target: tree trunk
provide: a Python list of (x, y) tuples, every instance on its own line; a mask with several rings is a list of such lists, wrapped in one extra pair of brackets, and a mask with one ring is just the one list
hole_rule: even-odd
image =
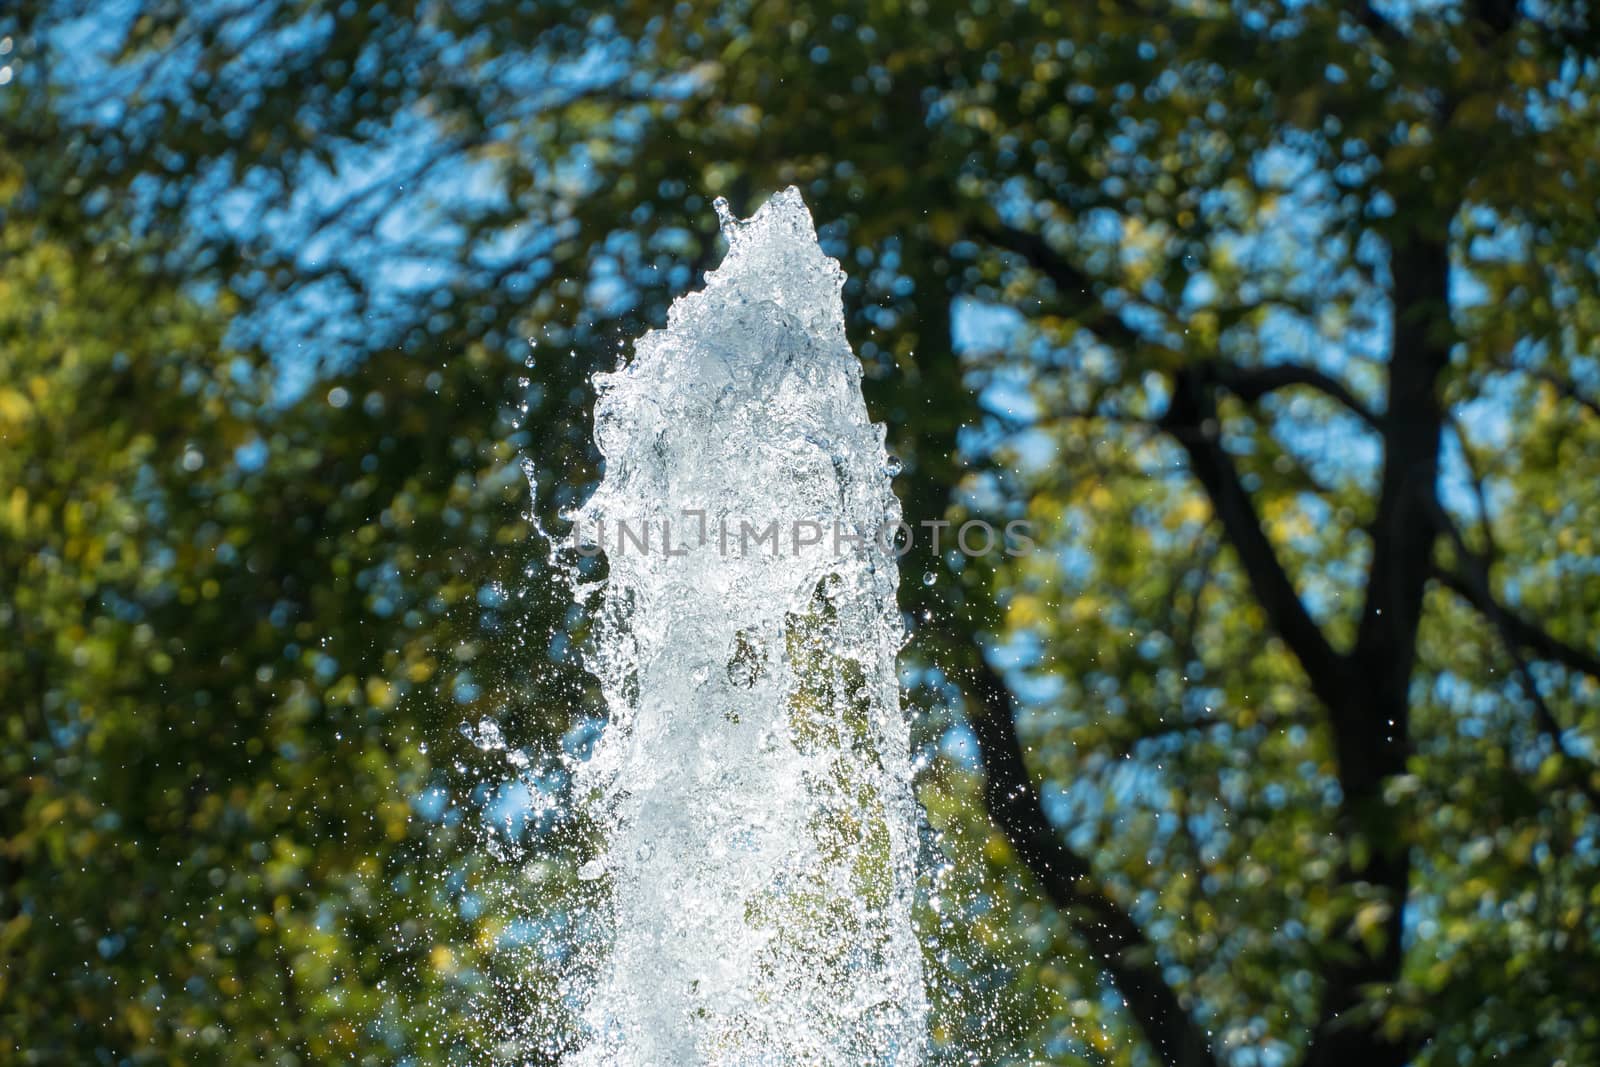
[(1409, 751), (1409, 708), (1424, 590), (1431, 573), (1443, 413), (1437, 380), (1448, 363), (1452, 332), (1448, 304), (1449, 254), (1446, 232), (1411, 237), (1392, 251), (1393, 319), (1387, 410), (1381, 422), (1386, 456), (1377, 511), (1370, 530), (1373, 552), (1357, 642), (1349, 657), (1348, 688), (1331, 712), (1343, 799), (1340, 821), (1347, 857), (1341, 880), (1384, 910), (1379, 927), (1354, 922), (1342, 935), (1350, 959), (1327, 972), (1323, 1015), (1306, 1060), (1308, 1067), (1402, 1067), (1414, 1053), (1413, 1042), (1385, 1037), (1374, 1012), (1364, 1006), (1371, 996), (1393, 988), (1402, 971), (1404, 914), (1411, 869), (1408, 833), (1400, 813), (1385, 799), (1385, 784), (1405, 771)]

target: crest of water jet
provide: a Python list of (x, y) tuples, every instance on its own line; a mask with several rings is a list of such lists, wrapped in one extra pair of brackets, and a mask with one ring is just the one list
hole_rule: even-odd
[(596, 613), (588, 663), (604, 691), (610, 719), (591, 757), (577, 769), (578, 794), (604, 832), (604, 846), (580, 874), (605, 889), (604, 944), (590, 945), (589, 986), (579, 993), (582, 1039), (570, 1062), (582, 1065), (912, 1065), (924, 1059), (926, 1015), (921, 956), (913, 923), (918, 814), (895, 665), (904, 637), (896, 604), (898, 573), (889, 531), (900, 519), (881, 427), (869, 420), (860, 389), (860, 367), (846, 340), (840, 293), (845, 274), (820, 249), (808, 209), (792, 187), (742, 221), (717, 202), (729, 253), (703, 287), (673, 304), (666, 328), (641, 338), (628, 365), (596, 378), (595, 434), (605, 473), (593, 497), (573, 514), (569, 550), (605, 555), (605, 577), (575, 591)]

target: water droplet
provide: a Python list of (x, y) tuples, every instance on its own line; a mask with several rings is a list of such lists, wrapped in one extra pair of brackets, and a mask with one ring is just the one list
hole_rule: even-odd
[(718, 218), (720, 228), (725, 237), (731, 235), (740, 222), (734, 215), (726, 198), (719, 196), (713, 200), (713, 208)]
[(505, 741), (498, 725), (493, 719), (483, 718), (475, 726), (463, 721), (458, 728), (459, 733), (482, 751), (500, 750), (505, 748)]
[(937, 582), (937, 577), (935, 573), (931, 571), (926, 571), (922, 576), (922, 584), (925, 586), (932, 586)]

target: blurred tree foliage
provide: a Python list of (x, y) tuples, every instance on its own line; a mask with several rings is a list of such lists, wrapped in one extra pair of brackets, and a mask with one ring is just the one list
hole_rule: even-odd
[[(7, 733), (0, 782), (0, 1062), (448, 1062), (486, 1054), (549, 1062), (518, 1026), (557, 999), (526, 925), (574, 887), (548, 819), (506, 823), (487, 848), (475, 827), (502, 797), (505, 755), (577, 746), (594, 701), (569, 652), (583, 629), (541, 567), (531, 514), (549, 522), (590, 483), (586, 384), (718, 255), (707, 196), (726, 194), (745, 212), (777, 186), (798, 183), (851, 278), (845, 294), (874, 412), (888, 423), (910, 519), (1032, 518), (1041, 549), (1023, 558), (907, 557), (908, 676), (929, 758), (922, 798), (954, 866), (939, 885), (935, 1043), (951, 1062), (1206, 1064), (1588, 1063), (1600, 1058), (1600, 581), (1593, 536), (1600, 527), (1600, 54), (1586, 5), (1472, 0), (1435, 5), (868, 0), (862, 4), (410, 2), (36, 4), (0, 17), (0, 632)], [(520, 457), (541, 487), (531, 512)]]

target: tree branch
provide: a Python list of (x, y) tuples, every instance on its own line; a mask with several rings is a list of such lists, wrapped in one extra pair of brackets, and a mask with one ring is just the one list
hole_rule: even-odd
[(1572, 401), (1596, 416), (1600, 418), (1600, 402), (1587, 396), (1575, 383), (1545, 369), (1518, 367), (1513, 365), (1508, 369), (1514, 372), (1521, 372), (1552, 387), (1559, 396)]
[(1220, 364), (1215, 373), (1217, 382), (1244, 402), (1253, 403), (1271, 392), (1295, 386), (1303, 386), (1313, 389), (1336, 401), (1356, 415), (1370, 428), (1379, 429), (1378, 417), (1340, 381), (1314, 368), (1296, 364), (1275, 364), (1250, 368)]
[(1540, 627), (1517, 616), (1493, 596), (1489, 569), (1499, 553), (1489, 515), (1483, 476), (1474, 460), (1467, 436), (1458, 422), (1451, 420), (1470, 478), (1487, 552), (1481, 555), (1472, 552), (1442, 506), (1435, 509), (1441, 528), (1451, 537), (1463, 562), (1472, 566), (1468, 577), (1436, 568), (1433, 575), (1502, 628), (1508, 640), (1537, 652), (1544, 658), (1600, 680), (1600, 657), (1555, 639)]
[(1219, 364), (1203, 363), (1184, 368), (1176, 378), (1171, 404), (1159, 424), (1186, 450), (1192, 471), (1206, 491), (1271, 626), (1298, 659), (1316, 695), (1329, 709), (1339, 707), (1345, 690), (1344, 664), (1303, 604), (1266, 533), (1248, 491), (1244, 488), (1232, 459), (1221, 444), (1212, 386), (1217, 381)]
[(1094, 315), (1082, 321), (1083, 326), (1107, 341), (1130, 347), (1139, 345), (1143, 339), (1117, 315), (1102, 304), (1094, 294), (1095, 279), (1073, 263), (1039, 234), (994, 222), (980, 222), (973, 227), (975, 234), (997, 248), (1020, 257), (1036, 270), (1048, 278), (1063, 297), (1087, 293), (1096, 307)]
[(1377, 10), (1371, 0), (1357, 0), (1352, 5), (1352, 13), (1357, 22), (1364, 27), (1380, 42), (1386, 45), (1404, 44), (1405, 38), (1395, 24)]
[(1411, 875), (1410, 844), (1384, 790), (1385, 782), (1405, 772), (1410, 746), (1410, 696), (1424, 596), (1436, 538), (1434, 518), (1444, 417), (1437, 381), (1448, 363), (1452, 331), (1449, 306), (1450, 256), (1445, 227), (1425, 231), (1420, 224), (1391, 244), (1392, 310), (1386, 410), (1380, 422), (1385, 454), (1376, 512), (1368, 531), (1373, 546), (1355, 644), (1347, 659), (1350, 684), (1344, 700), (1329, 707), (1342, 791), (1340, 830), (1350, 847), (1340, 880), (1346, 887), (1374, 889), (1387, 907), (1380, 940), (1374, 948), (1353, 930), (1343, 938), (1347, 956), (1328, 960), (1321, 1015), (1305, 1059), (1306, 1067), (1339, 1067), (1359, 1061), (1367, 1067), (1402, 1067), (1414, 1055), (1416, 1035), (1387, 1035), (1372, 1002), (1374, 992), (1390, 989), (1399, 979), (1404, 960), (1404, 917)]
[(1472, 11), (1491, 32), (1492, 38), (1504, 37), (1514, 27), (1520, 16), (1519, 7), (1519, 0), (1476, 0), (1470, 6)]
[(1538, 728), (1550, 741), (1559, 755), (1573, 766), (1572, 782), (1587, 797), (1595, 811), (1600, 812), (1600, 790), (1594, 785), (1592, 765), (1569, 752), (1564, 742), (1565, 730), (1547, 703), (1530, 668), (1497, 603), (1489, 592), (1488, 562), (1471, 551), (1460, 531), (1441, 506), (1437, 508), (1436, 517), (1441, 530), (1448, 535), (1457, 553), (1472, 566), (1472, 586), (1492, 609), (1483, 612), (1496, 630), (1513, 663), (1518, 680), (1533, 707)]
[(969, 713), (986, 776), (984, 794), (989, 813), (1017, 853), (1107, 972), (1165, 1067), (1218, 1067), (1207, 1037), (1163, 975), (1154, 947), (1131, 916), (1093, 884), (1090, 864), (1069, 847), (1044, 813), (1015, 730), (1015, 706), (1007, 684), (974, 644), (968, 656), (976, 705)]
[(1536, 659), (1557, 663), (1571, 670), (1600, 680), (1600, 657), (1560, 640), (1538, 625), (1522, 617), (1496, 599), (1486, 583), (1479, 583), (1459, 573), (1435, 566), (1431, 576), (1491, 620), (1498, 618), (1508, 641), (1534, 654)]

